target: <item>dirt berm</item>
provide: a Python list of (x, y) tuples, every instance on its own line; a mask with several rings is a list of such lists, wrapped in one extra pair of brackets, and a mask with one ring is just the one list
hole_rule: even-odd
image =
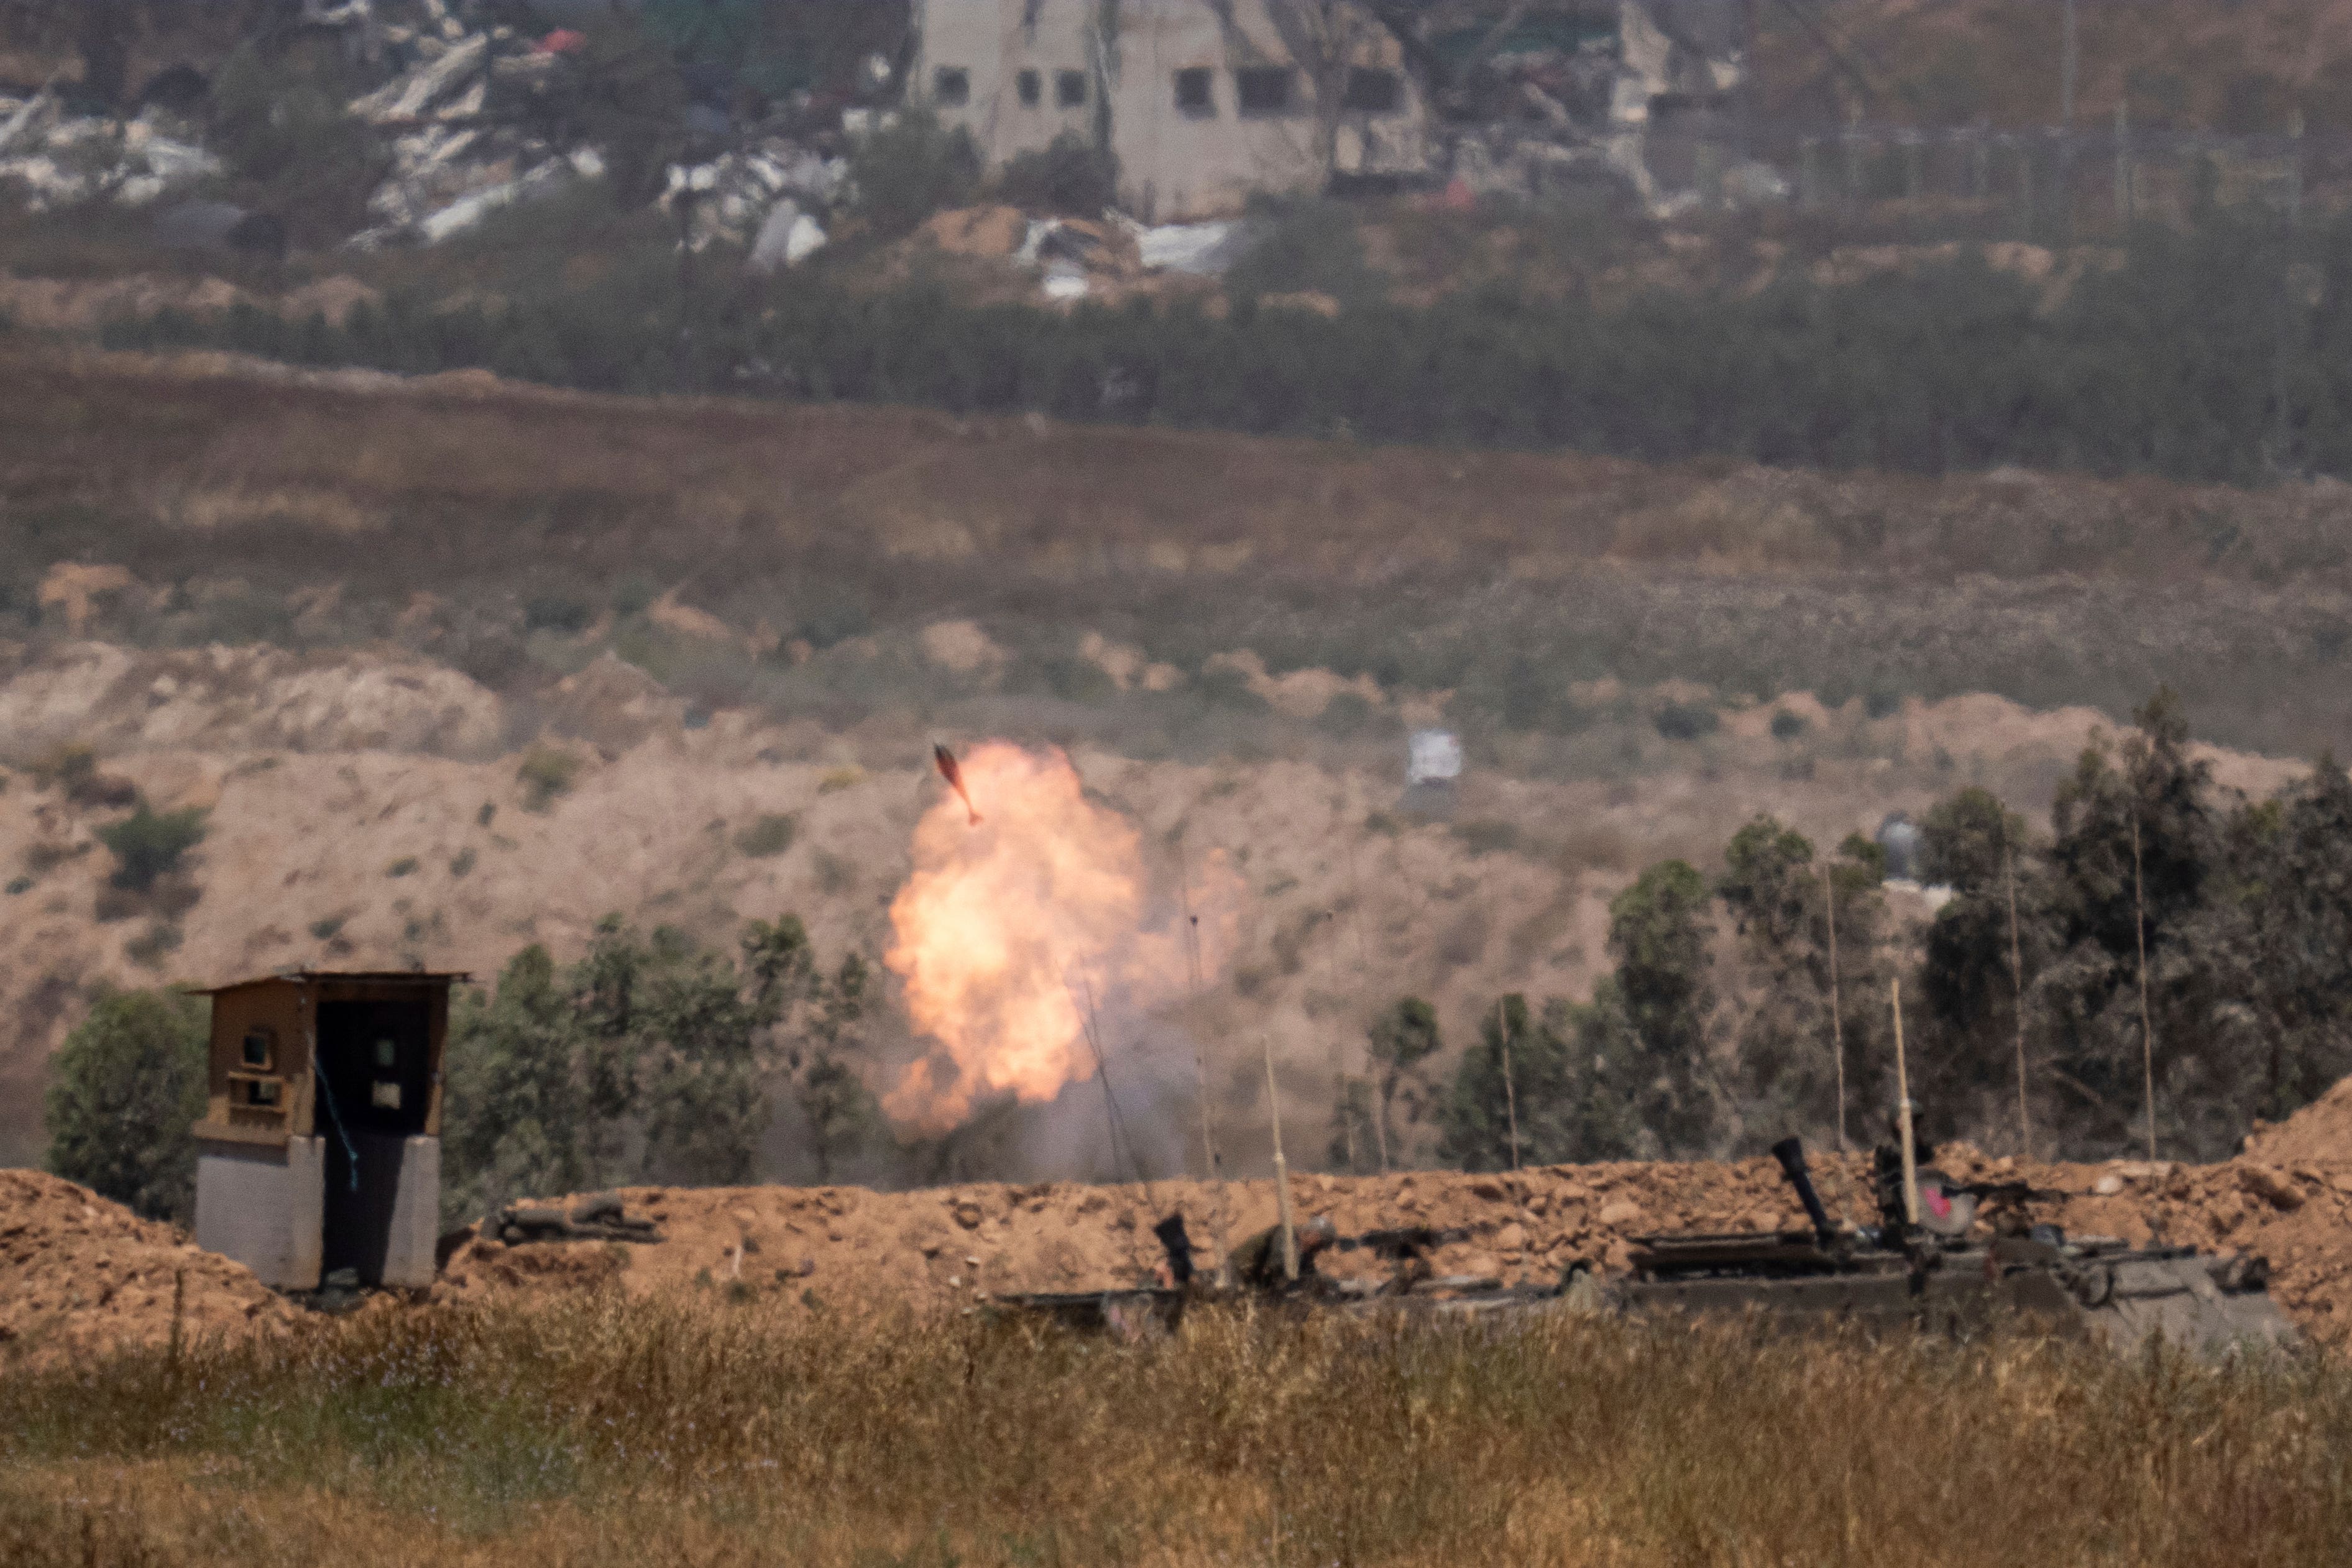
[[(958, 1309), (995, 1291), (1083, 1289), (1136, 1281), (1160, 1259), (1149, 1228), (1164, 1213), (1180, 1209), (1204, 1250), (1272, 1224), (1276, 1207), (1269, 1181), (1234, 1182), (1223, 1192), (1189, 1180), (1118, 1186), (986, 1184), (888, 1194), (847, 1187), (625, 1188), (629, 1211), (658, 1221), (661, 1241), (504, 1244), (478, 1236), (455, 1250), (429, 1300), (445, 1302), (616, 1287), (634, 1294), (708, 1291), (716, 1301), (772, 1292), (808, 1310)], [(2313, 1337), (2339, 1350), (2352, 1345), (2352, 1087), (2340, 1087), (2284, 1124), (2257, 1130), (2240, 1158), (2209, 1166), (2123, 1161), (2096, 1165), (2032, 1164), (1948, 1149), (1939, 1161), (1956, 1177), (2021, 1178), (2070, 1194), (2056, 1216), (2070, 1230), (2262, 1253), (2272, 1261), (2276, 1299)], [(1756, 1159), (1723, 1164), (1614, 1164), (1484, 1175), (1418, 1171), (1375, 1177), (1299, 1176), (1295, 1185), (1304, 1214), (1328, 1214), (1343, 1234), (1414, 1223), (1471, 1233), (1435, 1256), (1438, 1272), (1545, 1280), (1579, 1257), (1622, 1267), (1629, 1237), (1664, 1228), (1791, 1228), (1803, 1222), (1772, 1161)], [(0, 1170), (0, 1364), (48, 1364), (119, 1348), (161, 1346), (170, 1336), (176, 1281), (187, 1343), (282, 1329), (303, 1316), (236, 1264), (72, 1184), (37, 1172)], [(1813, 1166), (1831, 1208), (1862, 1218), (1864, 1158), (1816, 1155)], [(1339, 1257), (1335, 1273), (1373, 1267), (1365, 1253)]]
[[(657, 1243), (505, 1244), (478, 1237), (453, 1254), (435, 1296), (460, 1300), (614, 1284), (635, 1294), (685, 1289), (732, 1294), (780, 1292), (814, 1309), (874, 1310), (898, 1301), (946, 1310), (999, 1291), (1077, 1290), (1134, 1281), (1160, 1258), (1149, 1228), (1160, 1215), (1181, 1209), (1197, 1245), (1212, 1249), (1221, 1233), (1236, 1241), (1275, 1221), (1272, 1184), (1236, 1181), (1224, 1193), (1189, 1180), (1126, 1186), (977, 1185), (887, 1195), (853, 1188), (625, 1189), (630, 1212), (656, 1218), (665, 1238)], [(2261, 1253), (2273, 1264), (2273, 1291), (2283, 1307), (2315, 1338), (2340, 1348), (2352, 1342), (2352, 1091), (2340, 1089), (2285, 1124), (2256, 1133), (2249, 1155), (2211, 1166), (2121, 1161), (2092, 1166), (2027, 1163), (1950, 1148), (1938, 1156), (1948, 1173), (1964, 1179), (2023, 1179), (2069, 1194), (2054, 1216), (2071, 1231)], [(1433, 1259), (1438, 1272), (1546, 1280), (1580, 1257), (1622, 1268), (1629, 1238), (1655, 1229), (1796, 1227), (1804, 1221), (1772, 1161), (1759, 1158), (1725, 1164), (1625, 1164), (1549, 1167), (1500, 1175), (1420, 1172), (1362, 1177), (1300, 1176), (1295, 1184), (1303, 1214), (1329, 1214), (1342, 1235), (1414, 1223), (1471, 1233)], [(1815, 1156), (1815, 1168), (1831, 1207), (1855, 1220), (1865, 1217), (1864, 1157)], [(1374, 1267), (1366, 1253), (1342, 1254), (1333, 1272)]]
[(0, 1364), (58, 1364), (95, 1354), (165, 1344), (171, 1336), (176, 1290), (184, 1344), (234, 1338), (289, 1324), (298, 1317), (297, 1310), (258, 1282), (244, 1266), (198, 1249), (168, 1225), (148, 1221), (73, 1183), (34, 1170), (0, 1170)]

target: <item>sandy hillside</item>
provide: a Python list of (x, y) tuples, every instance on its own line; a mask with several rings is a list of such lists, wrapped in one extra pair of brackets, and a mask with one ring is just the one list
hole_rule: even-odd
[[(890, 944), (887, 902), (908, 874), (910, 831), (939, 789), (920, 738), (891, 729), (843, 736), (729, 712), (689, 728), (687, 706), (614, 658), (594, 661), (526, 714), (456, 672), (398, 653), (305, 656), (273, 650), (149, 652), (70, 643), (0, 681), (0, 724), (22, 759), (70, 737), (97, 748), (101, 783), (139, 789), (161, 809), (204, 808), (209, 832), (182, 876), (142, 901), (110, 890), (111, 858), (94, 835), (122, 812), (19, 770), (0, 799), (0, 1156), (32, 1161), (41, 1067), (97, 983), (217, 982), (293, 967), (452, 968), (488, 977), (527, 942), (573, 957), (608, 912), (725, 942), (745, 919), (800, 913), (827, 956), (854, 946), (877, 958)], [(1233, 868), (1232, 954), (1195, 1002), (1109, 1023), (1114, 1067), (1192, 1094), (1190, 1051), (1165, 1061), (1173, 1028), (1208, 1045), (1211, 1086), (1241, 1155), (1258, 1150), (1264, 1113), (1254, 1041), (1265, 1030), (1287, 1063), (1285, 1092), (1319, 1119), (1335, 1070), (1357, 1068), (1364, 1019), (1406, 991), (1436, 1000), (1450, 1028), (1502, 990), (1582, 998), (1605, 958), (1606, 903), (1646, 862), (1678, 854), (1706, 864), (1741, 821), (1769, 809), (1827, 843), (1972, 781), (2037, 804), (2102, 719), (2086, 708), (2039, 714), (1983, 695), (1908, 706), (1883, 720), (1798, 695), (1736, 706), (1673, 772), (1542, 779), (1474, 769), (1447, 821), (1418, 821), (1399, 809), (1402, 769), (1308, 761), (1146, 762), (1082, 746), (1073, 758), (1090, 795), (1139, 828), (1153, 899), (1171, 909), (1213, 852)], [(536, 810), (520, 771), (519, 716), (580, 768), (569, 790)], [(2294, 775), (2286, 763), (2215, 752), (2223, 782), (2263, 792)], [(1326, 704), (1347, 683), (1304, 671), (1265, 683), (1275, 701)], [(883, 1007), (873, 1043), (883, 1073), (918, 1051), (895, 1005)], [(790, 848), (764, 857), (737, 847), (742, 830), (776, 812), (796, 819)], [(970, 650), (931, 628), (915, 656), (961, 660)], [(1769, 721), (1784, 710), (1806, 718), (1801, 747), (1772, 737)], [(1039, 1176), (1108, 1174), (1070, 1162)], [(1443, 695), (1411, 701), (1442, 719)]]

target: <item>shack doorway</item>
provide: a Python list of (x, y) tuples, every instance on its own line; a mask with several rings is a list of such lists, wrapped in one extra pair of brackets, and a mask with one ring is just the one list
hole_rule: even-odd
[(394, 1246), (394, 1215), (411, 1139), (426, 1131), (433, 999), (422, 995), (393, 998), (320, 1001), (316, 1013), (320, 1097), (317, 1122), (326, 1139), (321, 1266), (325, 1274), (352, 1269), (362, 1284), (381, 1283)]

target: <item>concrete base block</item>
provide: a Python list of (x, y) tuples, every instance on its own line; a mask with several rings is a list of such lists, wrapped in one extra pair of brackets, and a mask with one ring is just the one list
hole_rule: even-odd
[(251, 1270), (263, 1284), (284, 1291), (315, 1290), (320, 1282), (325, 1165), (322, 1138), (290, 1138), (284, 1148), (198, 1141), (195, 1239), (198, 1246), (238, 1261)]

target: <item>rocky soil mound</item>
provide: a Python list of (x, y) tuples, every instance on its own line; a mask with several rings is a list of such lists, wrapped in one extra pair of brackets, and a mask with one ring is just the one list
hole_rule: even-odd
[[(614, 1285), (635, 1293), (696, 1289), (730, 1297), (780, 1292), (810, 1307), (954, 1309), (997, 1292), (1093, 1289), (1147, 1279), (1161, 1257), (1150, 1228), (1164, 1213), (1182, 1211), (1199, 1252), (1212, 1256), (1221, 1235), (1234, 1244), (1276, 1220), (1271, 1183), (1176, 1181), (1140, 1186), (978, 1185), (888, 1195), (851, 1188), (627, 1189), (629, 1212), (657, 1220), (664, 1239), (656, 1244), (468, 1242), (453, 1256), (436, 1295), (453, 1300)], [(1544, 1167), (1513, 1174), (1405, 1173), (1376, 1177), (1301, 1176), (1295, 1184), (1303, 1217), (1328, 1213), (1343, 1236), (1413, 1224), (1468, 1233), (1433, 1256), (1437, 1273), (1548, 1281), (1578, 1258), (1622, 1269), (1633, 1238), (1659, 1229), (1787, 1228), (1805, 1222), (1770, 1159), (1735, 1162)], [(1940, 1167), (1960, 1179), (2021, 1180), (2068, 1194), (2051, 1216), (2074, 1232), (2259, 1253), (2272, 1261), (2276, 1299), (2306, 1331), (2331, 1345), (2352, 1343), (2352, 1161), (2240, 1159), (2212, 1166), (2119, 1161), (2095, 1166), (2025, 1163), (1959, 1148), (1939, 1154)], [(1832, 1212), (1857, 1222), (1869, 1217), (1865, 1156), (1814, 1158), (1817, 1180)], [(1327, 1271), (1344, 1274), (1381, 1268), (1368, 1252), (1341, 1253)]]
[(96, 1353), (165, 1345), (173, 1332), (176, 1291), (183, 1343), (241, 1337), (289, 1323), (296, 1310), (258, 1282), (245, 1267), (195, 1247), (172, 1227), (146, 1220), (73, 1183), (33, 1170), (0, 1170), (0, 1365), (54, 1365)]

